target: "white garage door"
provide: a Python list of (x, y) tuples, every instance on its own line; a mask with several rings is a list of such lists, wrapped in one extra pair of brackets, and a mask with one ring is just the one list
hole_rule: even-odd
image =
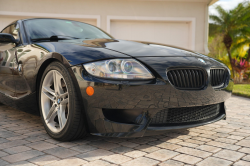
[(191, 47), (191, 37), (190, 33), (191, 23), (189, 22), (178, 22), (156, 21), (143, 21), (111, 20), (110, 29), (110, 31), (111, 35), (118, 39), (133, 40), (147, 41), (161, 43), (168, 44), (172, 45), (189, 49), (193, 49)]
[[(0, 14), (0, 31), (12, 22), (16, 20), (30, 18), (34, 18), (32, 17), (11, 17), (1, 16)], [(94, 19), (79, 19), (81, 18), (75, 19), (71, 19), (71, 18), (68, 20), (73, 20), (83, 22), (97, 26), (95, 25), (97, 25), (97, 21)], [(65, 19), (67, 19), (66, 17)]]

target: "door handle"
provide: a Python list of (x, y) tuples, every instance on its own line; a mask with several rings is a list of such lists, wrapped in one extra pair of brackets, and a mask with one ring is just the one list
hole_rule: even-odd
[(22, 64), (19, 64), (18, 67), (18, 71), (20, 74), (23, 70), (22, 68)]

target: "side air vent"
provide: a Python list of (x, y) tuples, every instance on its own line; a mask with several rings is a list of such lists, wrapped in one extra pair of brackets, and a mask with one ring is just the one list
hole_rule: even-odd
[(214, 87), (218, 86), (222, 86), (224, 83), (226, 79), (226, 70), (224, 69), (211, 69), (210, 71), (211, 85)]
[(167, 76), (171, 84), (175, 86), (176, 88), (183, 89), (202, 89), (205, 85), (205, 79), (206, 79), (204, 71), (201, 69), (172, 69), (167, 72)]

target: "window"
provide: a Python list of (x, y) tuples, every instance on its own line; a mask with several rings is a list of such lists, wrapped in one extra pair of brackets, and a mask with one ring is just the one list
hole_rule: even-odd
[(4, 30), (3, 29), (1, 33), (9, 33), (10, 31), (10, 26), (6, 27)]
[(19, 40), (20, 39), (19, 34), (19, 25), (15, 23), (13, 24), (12, 24), (4, 29), (2, 32), (3, 33), (8, 33), (12, 35), (13, 35), (14, 38)]
[(109, 39), (113, 38), (98, 28), (94, 26), (87, 24), (75, 21), (66, 20), (54, 19), (30, 19), (32, 20), (28, 20), (24, 21), (24, 24), (29, 37), (32, 39), (46, 38), (50, 38), (52, 36), (61, 36), (77, 38), (84, 39), (89, 39), (104, 38)]

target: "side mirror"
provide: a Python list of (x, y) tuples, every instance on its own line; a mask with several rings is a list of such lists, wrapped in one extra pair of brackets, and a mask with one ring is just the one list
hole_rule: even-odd
[(16, 39), (10, 34), (4, 33), (0, 33), (0, 43), (3, 44), (17, 43)]
[(17, 42), (17, 40), (10, 34), (4, 33), (0, 33), (0, 52), (3, 51), (10, 49), (16, 46)]

